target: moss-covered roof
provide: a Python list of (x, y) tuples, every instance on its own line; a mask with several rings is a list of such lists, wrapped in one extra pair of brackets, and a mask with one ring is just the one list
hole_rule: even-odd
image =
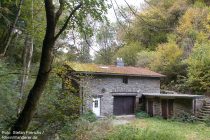
[(94, 74), (109, 75), (124, 75), (135, 76), (152, 77), (164, 77), (164, 75), (154, 72), (146, 68), (137, 67), (125, 66), (121, 67), (112, 65), (106, 65), (88, 64), (72, 62), (66, 62), (65, 64), (67, 65), (73, 70), (77, 72), (86, 73)]

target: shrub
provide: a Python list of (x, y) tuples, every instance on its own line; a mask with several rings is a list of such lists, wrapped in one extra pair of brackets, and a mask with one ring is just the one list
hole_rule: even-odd
[(148, 118), (149, 116), (146, 112), (142, 111), (141, 112), (137, 112), (136, 115), (136, 117), (141, 119), (142, 118)]
[(89, 121), (89, 122), (93, 122), (97, 120), (97, 118), (95, 114), (90, 110), (88, 112), (84, 113), (81, 117), (81, 118)]
[(210, 127), (210, 116), (205, 120), (206, 126)]

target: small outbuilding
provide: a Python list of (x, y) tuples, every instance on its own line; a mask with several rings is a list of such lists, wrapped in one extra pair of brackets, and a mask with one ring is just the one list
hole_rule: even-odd
[(203, 105), (203, 96), (201, 95), (180, 94), (174, 93), (175, 94), (170, 94), (152, 93), (143, 93), (143, 95), (145, 98), (146, 105), (146, 109), (149, 115), (151, 116), (156, 115), (161, 116), (164, 118), (170, 118), (170, 117), (179, 115), (181, 113), (186, 112), (190, 114), (197, 114)]

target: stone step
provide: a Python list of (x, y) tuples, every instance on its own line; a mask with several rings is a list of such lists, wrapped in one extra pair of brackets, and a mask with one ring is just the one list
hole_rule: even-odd
[(210, 111), (208, 110), (203, 109), (198, 112), (201, 112), (206, 114), (210, 114)]
[(209, 116), (210, 118), (210, 100), (206, 100), (206, 101), (201, 109), (198, 113), (197, 118), (197, 120), (202, 121), (208, 120), (207, 119)]
[(204, 106), (201, 108), (210, 109), (210, 107), (206, 106)]
[(199, 115), (198, 118), (209, 118), (210, 116), (208, 115)]
[(206, 121), (206, 119), (197, 118), (198, 121)]
[(206, 121), (208, 119), (204, 117), (205, 118), (197, 118), (197, 120), (202, 121)]
[(198, 116), (209, 116), (210, 114), (205, 113), (202, 112), (198, 113), (197, 117)]
[(202, 107), (202, 109), (206, 109), (209, 110), (210, 108), (206, 107)]
[(207, 120), (209, 118), (207, 117), (199, 117), (196, 119), (203, 120)]
[(201, 119), (205, 119), (207, 117), (203, 116), (199, 116), (196, 118)]
[(209, 115), (205, 116), (204, 114), (204, 116), (200, 115), (198, 116), (197, 117), (197, 118), (204, 119), (206, 119), (210, 117)]
[(210, 117), (209, 115), (200, 115), (196, 117), (200, 118), (206, 118)]
[(208, 109), (203, 109), (199, 111), (210, 112), (210, 110)]
[(210, 111), (208, 110), (201, 110), (200, 112), (207, 114), (210, 114)]

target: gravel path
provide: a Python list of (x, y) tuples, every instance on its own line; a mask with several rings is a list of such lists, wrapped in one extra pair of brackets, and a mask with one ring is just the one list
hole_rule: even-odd
[(116, 116), (116, 118), (112, 121), (113, 125), (123, 125), (129, 123), (133, 120), (135, 120), (135, 115), (125, 115), (121, 116)]

